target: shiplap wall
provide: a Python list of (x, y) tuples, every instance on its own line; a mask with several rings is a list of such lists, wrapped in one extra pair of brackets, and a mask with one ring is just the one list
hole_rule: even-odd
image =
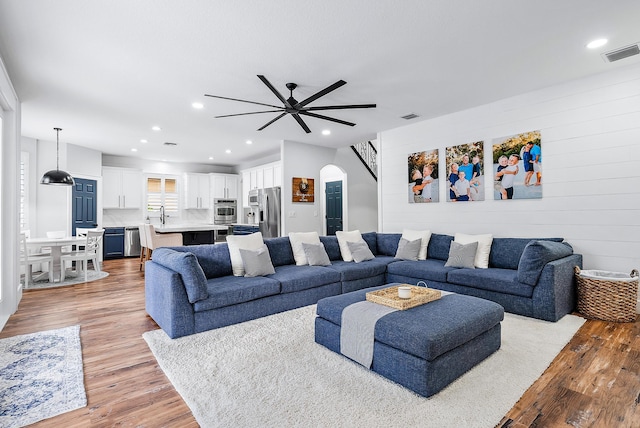
[[(640, 265), (640, 65), (626, 67), (452, 114), (384, 132), (379, 135), (380, 173), (380, 231), (399, 232), (404, 228), (429, 229), (437, 233), (491, 233), (497, 237), (564, 237), (584, 259), (584, 268), (629, 272)], [(492, 139), (539, 129), (542, 135), (543, 199), (494, 201), (490, 174), (485, 187), (485, 201), (462, 203), (446, 202), (444, 155), (445, 147), (483, 140), (485, 144), (485, 173), (490, 170)], [(408, 204), (407, 199), (407, 154), (436, 148), (440, 150), (440, 202), (431, 204)]]

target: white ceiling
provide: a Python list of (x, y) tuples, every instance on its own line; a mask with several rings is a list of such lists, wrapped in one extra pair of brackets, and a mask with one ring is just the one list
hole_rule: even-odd
[[(337, 147), (376, 137), (376, 133), (411, 123), (399, 117), (413, 112), (427, 119), (584, 76), (640, 62), (640, 56), (606, 64), (599, 54), (640, 41), (640, 0), (561, 0), (405, 0), (401, 1), (369, 0), (226, 0), (0, 0), (0, 52), (22, 104), (22, 135), (55, 142), (55, 127), (62, 127), (61, 141), (99, 150), (107, 154), (139, 157), (145, 159), (234, 165), (252, 161), (278, 151), (281, 139)], [(294, 96), (300, 101), (342, 78), (348, 84), (309, 105), (378, 103), (376, 109), (326, 111), (321, 113), (358, 124), (353, 128), (313, 118), (303, 118), (313, 132), (307, 135), (289, 115), (260, 132), (255, 131), (278, 114), (273, 113), (218, 119), (216, 115), (262, 110), (260, 106), (205, 97), (207, 93), (277, 105), (281, 104), (256, 76), (263, 74), (287, 98), (286, 82), (298, 83)], [(586, 43), (601, 36), (609, 39), (608, 45), (594, 51), (585, 48)], [(191, 108), (193, 101), (205, 104), (201, 111)], [(179, 144), (173, 148), (162, 146), (166, 141)], [(321, 135), (323, 128), (333, 131), (329, 137)], [(153, 124), (162, 127), (162, 132), (151, 131)]]

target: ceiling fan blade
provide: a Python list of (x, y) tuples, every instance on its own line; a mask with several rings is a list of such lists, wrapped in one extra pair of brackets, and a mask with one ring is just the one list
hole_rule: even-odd
[(260, 131), (264, 129), (287, 114), (285, 111), (284, 113), (283, 113), (279, 115), (275, 118), (264, 125), (260, 128), (257, 130)]
[(214, 116), (214, 118), (223, 118), (228, 117), (239, 116), (257, 114), (265, 113), (278, 112), (282, 112), (283, 110), (282, 108), (278, 110), (261, 111), (233, 114), (226, 115)]
[(362, 104), (360, 105), (348, 105), (328, 106), (324, 106), (310, 107), (303, 109), (306, 111), (317, 111), (324, 110), (345, 109), (368, 108), (375, 108), (377, 104)]
[(291, 114), (291, 115), (298, 123), (304, 130), (307, 133), (311, 133), (311, 131), (304, 121), (300, 118), (298, 114)]
[(291, 106), (288, 102), (275, 88), (266, 78), (264, 75), (257, 75), (258, 78), (274, 93), (283, 104), (289, 108), (291, 108)]
[(340, 87), (346, 84), (346, 81), (340, 80), (311, 96), (295, 105), (294, 108), (299, 109), (297, 108), (303, 107), (307, 104), (319, 98)]
[(349, 126), (354, 126), (357, 124), (326, 116), (313, 113), (306, 111), (300, 111), (299, 115), (300, 114), (306, 115), (308, 116), (326, 120), (338, 123)]
[(277, 108), (281, 108), (281, 106), (276, 106), (274, 105), (257, 102), (239, 99), (226, 97), (207, 94), (204, 94), (205, 96), (222, 99), (236, 101), (260, 105)]

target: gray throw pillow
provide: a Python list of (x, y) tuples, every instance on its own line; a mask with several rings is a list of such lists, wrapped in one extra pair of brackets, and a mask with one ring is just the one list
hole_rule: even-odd
[(239, 249), (245, 272), (244, 277), (254, 277), (267, 275), (276, 273), (271, 261), (269, 252), (267, 247), (264, 243), (258, 250), (251, 250)]
[(347, 241), (347, 245), (349, 250), (352, 254), (353, 260), (357, 263), (367, 260), (370, 260), (375, 258), (369, 247), (365, 241), (361, 240), (362, 241), (353, 242)]
[(311, 244), (303, 242), (302, 246), (309, 265), (312, 266), (326, 266), (331, 265), (329, 258), (323, 244)]
[(420, 249), (421, 249), (422, 239), (410, 241), (402, 237), (399, 242), (395, 257), (397, 259), (417, 261)]
[(472, 242), (468, 244), (461, 244), (452, 240), (449, 252), (449, 256), (445, 266), (460, 268), (466, 268), (475, 269), (474, 262), (478, 246), (478, 242)]

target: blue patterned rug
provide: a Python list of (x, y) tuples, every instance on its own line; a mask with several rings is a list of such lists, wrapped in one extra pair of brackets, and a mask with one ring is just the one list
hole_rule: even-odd
[(79, 332), (81, 327), (77, 325), (60, 329), (0, 339), (0, 427), (20, 427), (79, 408), (86, 406), (86, 395), (84, 387), (82, 357)]

